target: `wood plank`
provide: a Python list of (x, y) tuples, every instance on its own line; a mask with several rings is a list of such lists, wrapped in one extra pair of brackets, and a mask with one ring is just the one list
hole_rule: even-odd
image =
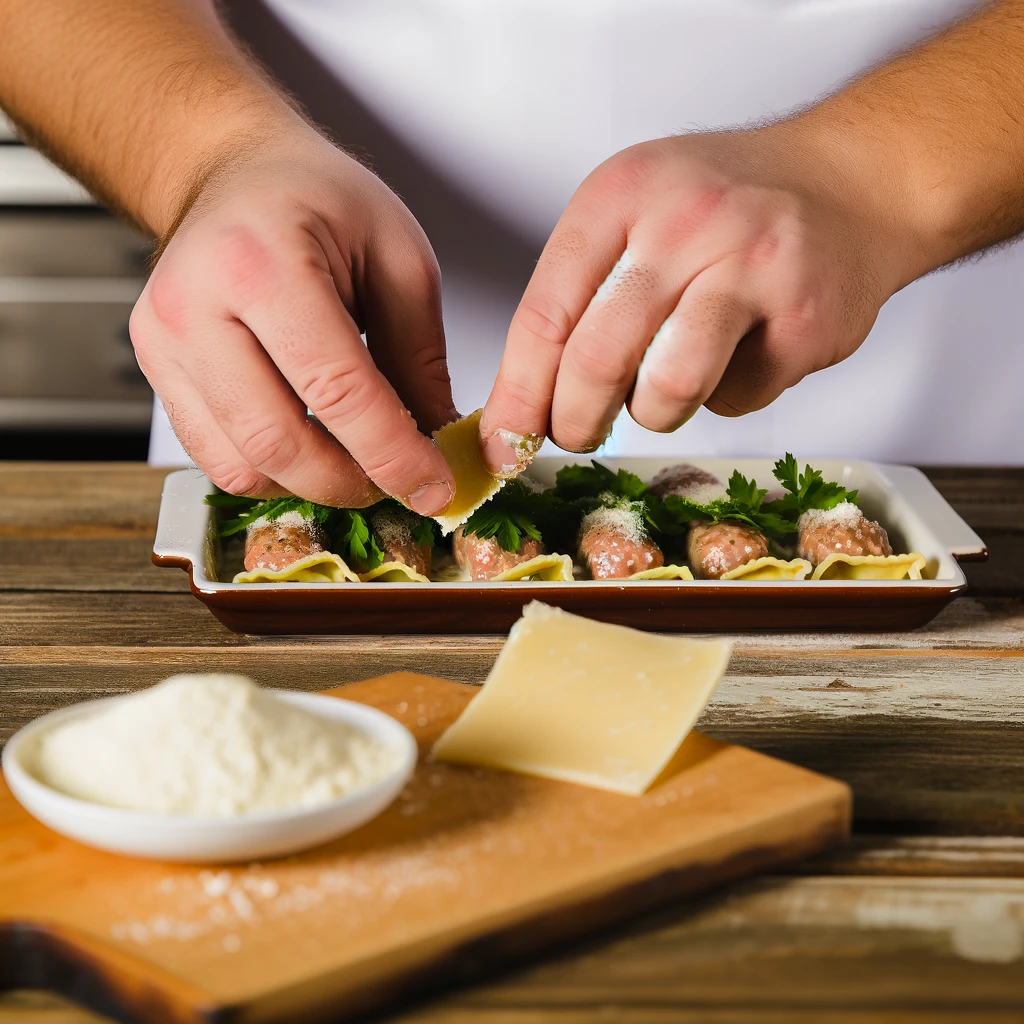
[[(720, 894), (680, 904), (614, 938), (601, 937), (558, 958), (388, 1017), (391, 1024), (658, 1024), (705, 1021), (728, 1024), (833, 1022), (837, 1024), (942, 1024), (968, 1020), (994, 1024), (1020, 1020), (1024, 1004), (1024, 971), (1020, 970), (1024, 934), (1024, 882), (1020, 880), (820, 877), (776, 877), (738, 885)], [(11, 1024), (93, 1024), (95, 1017), (10, 1017)], [(64, 1003), (18, 993), (5, 1001), (19, 1011), (34, 1002), (64, 1010)]]
[(872, 834), (860, 834), (853, 836), (843, 845), (793, 867), (789, 873), (803, 875), (853, 875), (1024, 878), (1024, 838), (1007, 836), (891, 836)]
[[(502, 1007), (468, 1008), (441, 1001), (420, 1010), (374, 1018), (375, 1024), (964, 1024), (965, 1017), (963, 1009), (878, 1009), (858, 1010), (787, 1007), (782, 1009), (759, 1007), (701, 1007), (695, 1010), (673, 1006), (645, 1006), (604, 1004), (597, 1007), (536, 1007), (507, 1009)], [(0, 994), (0, 1024), (114, 1024), (113, 1019), (93, 1014), (60, 997), (44, 993), (21, 991), (9, 995)], [(971, 1006), (969, 1019), (974, 1024), (1020, 1024), (1020, 1009), (1003, 1010)]]
[(185, 573), (158, 570), (150, 559), (165, 471), (134, 463), (0, 463), (0, 590), (42, 590), (183, 592), (188, 589)]
[(152, 562), (153, 530), (140, 535), (88, 536), (56, 534), (43, 538), (0, 537), (0, 591), (159, 592), (189, 592), (188, 576), (180, 570), (156, 567)]
[(0, 1024), (106, 1024), (113, 1019), (96, 1014), (55, 994), (31, 990), (18, 990), (0, 994)]
[(1019, 533), (1024, 532), (1024, 467), (923, 467), (923, 471), (951, 505), (977, 530), (988, 529), (1008, 530)]
[(161, 490), (167, 470), (151, 469), (139, 463), (60, 463), (0, 462), (0, 536), (44, 537), (94, 535), (147, 536), (151, 539), (155, 528)]
[(833, 1020), (914, 1021), (1008, 1019), (1024, 1009), (1024, 971), (1020, 970), (1024, 941), (1024, 881), (983, 879), (767, 878), (745, 884), (644, 923), (629, 934), (515, 974), (398, 1019), (408, 1024), (452, 1024), (471, 1020), (485, 1024), (534, 1021), (606, 1020), (604, 1008), (615, 1008), (623, 1021), (644, 1020), (633, 1013), (653, 1012), (649, 1020)]
[[(234, 634), (223, 626), (190, 594), (89, 593), (0, 593), (0, 664), (16, 647), (67, 647), (69, 659), (92, 646), (122, 647), (141, 646), (250, 647), (261, 650), (324, 647), (365, 648), (383, 651), (394, 646), (416, 648), (428, 653), (439, 644), (447, 650), (471, 650), (495, 656), (505, 638), (494, 635), (354, 637), (336, 636), (249, 636)], [(734, 633), (736, 651), (749, 653), (894, 651), (1024, 651), (1024, 601), (1017, 599), (986, 599), (964, 598), (954, 602), (927, 625), (910, 632), (874, 633)]]
[[(853, 787), (858, 823), (947, 832), (1024, 834), (1024, 654), (1018, 650), (980, 650), (969, 653), (939, 650), (774, 651), (740, 646), (699, 725), (706, 732), (841, 779)], [(499, 646), (466, 636), (423, 641), (415, 638), (338, 638), (316, 643), (236, 643), (213, 647), (179, 645), (4, 648), (0, 653), (5, 665), (0, 681), (0, 739), (42, 713), (78, 700), (134, 690), (180, 671), (242, 671), (266, 685), (316, 690), (357, 680), (381, 671), (420, 670), (474, 683), (483, 679)]]
[(1024, 833), (1024, 662), (1019, 658), (939, 656), (904, 658), (884, 656), (848, 661), (813, 658), (760, 660), (751, 666), (736, 662), (701, 720), (701, 728), (712, 734), (841, 778), (854, 788), (857, 822), (889, 825), (899, 830)]

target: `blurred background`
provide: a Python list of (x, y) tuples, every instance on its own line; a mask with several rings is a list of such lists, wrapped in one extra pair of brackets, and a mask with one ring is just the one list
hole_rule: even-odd
[(153, 395), (135, 360), (128, 333), (129, 313), (143, 286), (150, 243), (95, 204), (83, 188), (17, 139), (11, 124), (0, 115), (0, 457), (6, 459), (146, 459)]
[[(844, 80), (973, 7), (975, 0), (861, 0), (856, 3), (741, 0), (680, 4), (670, 0), (604, 5), (581, 0), (556, 4), (421, 3), (416, 0), (222, 0), (222, 10), (239, 36), (328, 133), (369, 163), (406, 203), (429, 237), (442, 270), (444, 318), (456, 407), (465, 413), (483, 404), (498, 368), (507, 327), (545, 240), (579, 181), (615, 151), (647, 139), (775, 117), (829, 92)], [(1021, 465), (1020, 379), (1023, 375), (1024, 244), (1015, 244), (915, 281), (884, 305), (868, 343), (842, 363), (812, 375), (766, 408), (741, 418), (721, 418), (703, 409), (676, 434), (651, 434), (621, 415), (604, 453), (680, 457), (803, 454), (935, 465)], [(144, 283), (149, 244), (92, 202), (83, 189), (27, 147), (0, 121), (0, 458), (144, 459), (168, 468), (189, 462), (158, 406), (150, 438), (151, 393), (135, 361), (128, 334), (130, 310)]]

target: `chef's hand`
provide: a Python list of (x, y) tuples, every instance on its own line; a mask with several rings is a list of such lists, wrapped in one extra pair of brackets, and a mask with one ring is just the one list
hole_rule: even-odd
[(568, 451), (591, 451), (604, 441), (624, 402), (637, 423), (654, 431), (675, 431), (703, 405), (725, 417), (763, 408), (806, 375), (848, 357), (864, 340), (884, 300), (910, 279), (882, 198), (853, 178), (839, 150), (809, 140), (798, 125), (782, 124), (760, 130), (670, 138), (627, 148), (596, 169), (577, 190), (547, 244), (511, 324), (502, 363), (481, 424), (482, 454), (493, 470), (520, 468), (544, 433)]
[(132, 315), (130, 328), (139, 363), (161, 400), (184, 447), (209, 477), (226, 491), (262, 496), (290, 493), (338, 506), (365, 506), (386, 491), (426, 516), (440, 512), (451, 500), (454, 482), (446, 461), (424, 434), (455, 418), (446, 363), (437, 262), (423, 232), (399, 199), (372, 173), (302, 124), (281, 137), (235, 157), (207, 180), (162, 255)]

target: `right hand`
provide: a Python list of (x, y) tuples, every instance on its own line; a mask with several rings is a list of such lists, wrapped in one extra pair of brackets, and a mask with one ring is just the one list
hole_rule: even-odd
[(264, 497), (293, 493), (324, 504), (360, 508), (390, 493), (423, 515), (439, 514), (450, 502), (455, 486), (449, 465), (425, 434), (455, 418), (446, 361), (438, 265), (421, 228), (397, 197), (375, 175), (305, 126), (289, 128), (271, 144), (234, 156), (209, 177), (166, 248), (132, 314), (130, 330), (140, 366), (161, 399), (182, 445), (213, 482), (228, 492)]

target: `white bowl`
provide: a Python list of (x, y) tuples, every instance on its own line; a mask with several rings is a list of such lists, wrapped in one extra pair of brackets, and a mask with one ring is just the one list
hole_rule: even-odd
[(317, 694), (275, 690), (276, 696), (314, 714), (344, 722), (394, 751), (396, 765), (382, 778), (329, 803), (306, 809), (258, 813), (222, 818), (147, 813), (95, 804), (66, 795), (41, 782), (26, 766), (26, 755), (44, 729), (123, 698), (117, 697), (84, 702), (40, 717), (11, 736), (2, 752), (2, 770), (12, 794), (30, 814), (56, 832), (90, 846), (121, 854), (166, 861), (188, 862), (243, 861), (283, 855), (314, 846), (353, 831), (382, 812), (395, 799), (415, 769), (418, 753), (415, 739), (405, 727), (385, 713), (359, 703)]

